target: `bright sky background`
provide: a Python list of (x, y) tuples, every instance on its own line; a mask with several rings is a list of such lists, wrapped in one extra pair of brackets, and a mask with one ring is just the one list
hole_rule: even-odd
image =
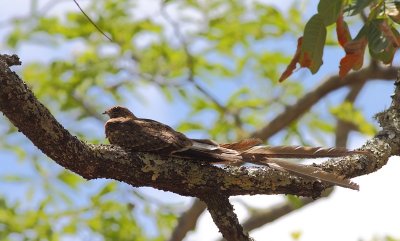
[[(316, 203), (291, 214), (271, 224), (252, 232), (251, 236), (258, 240), (278, 240), (282, 241), (291, 240), (290, 232), (302, 231), (302, 240), (369, 240), (375, 236), (391, 235), (400, 239), (400, 191), (398, 187), (400, 182), (400, 158), (391, 158), (388, 164), (376, 173), (353, 179), (362, 186), (359, 192), (338, 187), (330, 198), (321, 200)], [(376, 82), (368, 83), (367, 88), (363, 91), (357, 102), (369, 107), (364, 110), (368, 118), (372, 118), (373, 114), (389, 106), (392, 87), (389, 82)], [(149, 93), (152, 97), (153, 102), (148, 102), (145, 107), (137, 107), (143, 116), (152, 118), (170, 124), (176, 124), (179, 120), (169, 110), (177, 107), (167, 105), (162, 96), (156, 89), (150, 88)], [(296, 74), (304, 77), (304, 83), (310, 86), (322, 78), (336, 72), (338, 60), (343, 56), (339, 53), (326, 49), (324, 63), (319, 74), (313, 76), (306, 70), (300, 70)], [(284, 199), (280, 196), (276, 196), (256, 195), (258, 196), (235, 197), (231, 198), (241, 221), (248, 215), (238, 200), (244, 200), (252, 207), (267, 207)], [(200, 219), (196, 232), (190, 234), (186, 239), (191, 241), (214, 240), (221, 237), (209, 214), (205, 212)], [(51, 52), (46, 48), (35, 46), (25, 46), (18, 52), (23, 62), (40, 59), (45, 60), (52, 57), (60, 57), (68, 52), (68, 47), (65, 52)], [(0, 1), (0, 23), (9, 17), (22, 15), (28, 11), (27, 0), (13, 0), (12, 4), (8, 1)], [(175, 194), (160, 191), (149, 188), (142, 188), (142, 191), (157, 199), (173, 203), (180, 203), (189, 207), (191, 202), (190, 198), (181, 197)], [(0, 171), (12, 172), (16, 167), (16, 161), (9, 158), (0, 148)], [(366, 138), (358, 135), (352, 135), (350, 139), (350, 148), (356, 148), (363, 144)], [(152, 11), (159, 1), (141, 1), (144, 11)], [(77, 9), (71, 0), (71, 3), (63, 3), (61, 8), (57, 8), (56, 12), (61, 13), (67, 9)], [(0, 32), (0, 51), (4, 53), (4, 46), (1, 42), (7, 30), (2, 28)], [(312, 11), (306, 15), (312, 14), (316, 11), (317, 1), (309, 1)], [(279, 7), (284, 11), (285, 5), (292, 1), (279, 1)], [(398, 56), (394, 60), (394, 65), (399, 66)], [(330, 97), (333, 101), (338, 99), (337, 95)], [(5, 190), (5, 186), (0, 183), (0, 190)], [(296, 43), (292, 43), (295, 49)]]

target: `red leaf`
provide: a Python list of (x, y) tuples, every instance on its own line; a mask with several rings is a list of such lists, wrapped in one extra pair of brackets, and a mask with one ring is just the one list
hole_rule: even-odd
[(297, 48), (294, 56), (293, 57), (293, 58), (287, 67), (285, 71), (284, 71), (279, 79), (279, 82), (282, 82), (288, 78), (293, 72), (296, 67), (296, 65), (299, 61), (301, 47), (302, 45), (302, 41), (303, 37), (300, 37), (298, 40)]
[(338, 18), (336, 22), (336, 30), (339, 43), (343, 48), (348, 42), (352, 40), (347, 23), (343, 20), (343, 14), (341, 13)]
[(366, 38), (364, 36), (363, 38), (356, 40), (351, 41), (347, 43), (344, 47), (346, 53), (345, 57), (342, 58), (340, 62), (339, 73), (339, 75), (342, 79), (351, 69), (356, 70), (357, 70), (361, 68), (363, 64), (364, 56), (365, 49), (368, 42)]

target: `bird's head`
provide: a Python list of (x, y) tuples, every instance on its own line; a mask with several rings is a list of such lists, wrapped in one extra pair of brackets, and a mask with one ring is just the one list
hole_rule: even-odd
[(107, 114), (110, 118), (127, 117), (134, 117), (135, 119), (135, 115), (128, 109), (124, 107), (120, 106), (115, 106), (105, 111), (103, 114)]

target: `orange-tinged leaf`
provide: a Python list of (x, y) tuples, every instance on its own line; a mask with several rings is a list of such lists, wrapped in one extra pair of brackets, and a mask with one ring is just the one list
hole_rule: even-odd
[(343, 14), (340, 14), (336, 22), (336, 31), (339, 43), (343, 48), (348, 42), (349, 42), (352, 40), (347, 23), (343, 20)]
[(351, 69), (356, 70), (357, 70), (361, 68), (363, 64), (364, 56), (365, 49), (368, 42), (366, 38), (364, 37), (357, 40), (354, 40), (347, 43), (344, 47), (346, 53), (345, 57), (342, 58), (340, 62), (339, 73), (339, 75), (342, 79)]
[(356, 39), (347, 43), (344, 47), (346, 54), (350, 54), (358, 52), (364, 48), (367, 43), (367, 41), (366, 37), (362, 37), (364, 38)]
[(280, 78), (279, 77), (279, 82), (282, 82), (288, 78), (293, 72), (296, 67), (296, 65), (299, 61), (301, 45), (302, 45), (302, 41), (303, 37), (301, 37), (298, 39), (297, 48), (295, 54), (286, 69), (282, 74)]
[[(346, 56), (342, 58), (340, 62), (339, 73), (340, 78), (344, 78), (350, 70), (354, 67), (354, 63), (357, 62), (359, 62), (360, 56), (359, 54), (355, 53), (351, 54), (346, 54)], [(362, 58), (363, 60), (363, 55)]]

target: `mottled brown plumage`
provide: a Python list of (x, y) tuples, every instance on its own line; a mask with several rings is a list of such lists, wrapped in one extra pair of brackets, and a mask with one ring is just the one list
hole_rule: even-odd
[(160, 154), (169, 155), (177, 151), (182, 151), (188, 149), (192, 144), (191, 140), (181, 133), (174, 130), (170, 127), (154, 120), (137, 118), (134, 114), (124, 107), (117, 106), (112, 108), (103, 113), (109, 115), (111, 119), (106, 122), (105, 129), (106, 136), (111, 144), (114, 144), (133, 151), (150, 152), (156, 152)]
[(327, 149), (319, 147), (283, 146), (272, 147), (259, 145), (263, 142), (258, 139), (248, 139), (233, 143), (223, 144), (219, 144), (207, 139), (190, 139), (183, 134), (174, 130), (169, 126), (153, 120), (137, 118), (131, 111), (124, 107), (116, 106), (107, 110), (102, 114), (108, 114), (110, 117), (105, 126), (105, 133), (110, 143), (131, 151), (156, 153), (160, 155), (173, 156), (177, 156), (190, 159), (207, 160), (212, 163), (220, 163), (224, 164), (241, 163), (247, 162), (261, 165), (265, 165), (290, 172), (301, 176), (324, 181), (331, 184), (358, 190), (358, 185), (333, 173), (326, 172), (319, 168), (289, 162), (284, 160), (274, 159), (272, 158), (308, 158), (331, 157), (337, 157), (355, 154), (369, 154), (364, 151), (351, 151), (341, 148), (331, 148)]

